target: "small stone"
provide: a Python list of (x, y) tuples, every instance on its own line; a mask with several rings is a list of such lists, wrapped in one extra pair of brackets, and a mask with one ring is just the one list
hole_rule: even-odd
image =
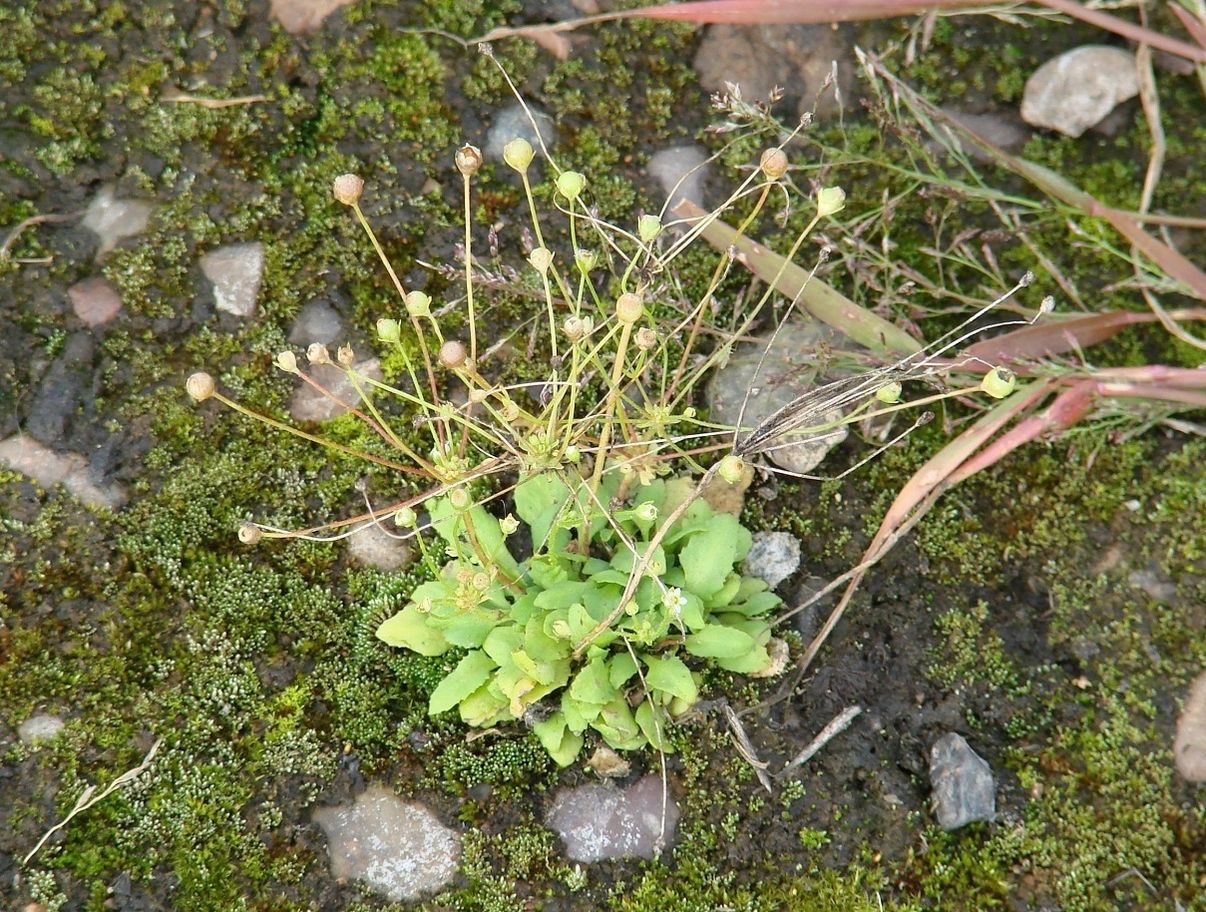
[(308, 303), (301, 309), (292, 326), (288, 339), (291, 344), (305, 348), (314, 343), (328, 345), (339, 339), (343, 331), (342, 319), (338, 313), (328, 302), (316, 300)]
[(930, 753), (930, 775), (935, 815), (942, 829), (950, 831), (975, 821), (992, 821), (995, 816), (995, 784), (989, 764), (978, 756), (962, 736), (950, 732), (932, 745)]
[[(957, 122), (1007, 152), (1019, 152), (1032, 133), (1016, 122), (1014, 118), (1003, 113), (966, 113), (951, 109), (943, 109), (945, 113)], [(992, 164), (995, 159), (973, 142), (959, 143), (957, 132), (953, 138), (972, 159), (981, 164)]]
[(594, 752), (587, 762), (587, 766), (599, 776), (605, 778), (623, 778), (629, 775), (631, 768), (629, 761), (625, 760), (619, 753), (604, 745), (600, 745)]
[(563, 839), (568, 857), (573, 861), (590, 862), (634, 857), (652, 858), (671, 843), (679, 816), (679, 807), (672, 797), (667, 797), (663, 831), (663, 787), (659, 777), (649, 774), (625, 791), (611, 784), (588, 784), (559, 792), (547, 817), (547, 823)]
[(0, 443), (0, 464), (33, 478), (42, 488), (50, 488), (60, 483), (74, 496), (86, 505), (115, 509), (125, 504), (128, 496), (119, 485), (98, 486), (90, 479), (87, 459), (76, 453), (58, 454), (38, 443), (27, 435), (17, 434)]
[(1131, 53), (1116, 47), (1101, 45), (1085, 45), (1066, 52), (1044, 63), (1028, 80), (1025, 86), (1021, 109), (1022, 118), (1031, 125), (1052, 129), (1073, 137), (1078, 137), (1105, 118), (1119, 104), (1137, 95), (1139, 88), (1135, 58)]
[(530, 104), (527, 106), (536, 123), (535, 127), (521, 105), (515, 103), (505, 108), (496, 114), (493, 123), (488, 132), (484, 146), (484, 152), (487, 159), (497, 162), (503, 161), (503, 150), (506, 144), (516, 138), (526, 139), (537, 152), (536, 161), (540, 158), (540, 139), (550, 151), (555, 147), (556, 135), (554, 122), (551, 116)]
[[(348, 412), (347, 406), (356, 406), (360, 401), (360, 396), (343, 370), (333, 364), (311, 365), (308, 373), (313, 379), (340, 400), (348, 405), (343, 405), (303, 382), (295, 390), (290, 403), (290, 413), (295, 421), (323, 421)], [(357, 373), (379, 381), (383, 379), (379, 361), (375, 358), (354, 364), (354, 369)]]
[(707, 154), (700, 147), (691, 145), (667, 148), (656, 152), (650, 159), (647, 166), (648, 173), (659, 183), (669, 202), (668, 209), (672, 210), (679, 201), (686, 200), (704, 209), (704, 187), (707, 176)]
[[(772, 345), (749, 345), (739, 348), (724, 367), (714, 373), (707, 391), (712, 421), (726, 425), (735, 425), (740, 417), (744, 434), (816, 386), (821, 365), (816, 353), (829, 349), (835, 332), (814, 320), (798, 320), (784, 324)], [(766, 455), (774, 463), (791, 474), (807, 475), (849, 434), (846, 425), (839, 425), (811, 435), (796, 435), (776, 441)], [(816, 414), (810, 424), (817, 425), (841, 421), (841, 408), (830, 408)]]
[(1153, 601), (1170, 604), (1175, 600), (1177, 590), (1175, 584), (1156, 569), (1152, 568), (1135, 570), (1128, 575), (1128, 584), (1139, 589), (1149, 596)]
[(200, 263), (203, 274), (213, 283), (216, 308), (240, 317), (252, 317), (255, 313), (264, 264), (264, 249), (261, 243), (253, 242), (219, 248), (203, 256)]
[(389, 572), (399, 571), (409, 565), (412, 559), (412, 549), (406, 540), (394, 537), (377, 522), (350, 536), (347, 540), (349, 557), (360, 566), (370, 567)]
[(94, 277), (71, 286), (67, 292), (74, 312), (79, 319), (91, 328), (103, 325), (114, 319), (122, 309), (122, 301), (116, 289), (104, 278)]
[(270, 14), (279, 21), (284, 29), (291, 34), (300, 34), (317, 30), (327, 17), (354, 0), (270, 0)]
[(439, 889), (455, 876), (460, 853), (460, 836), (440, 823), (428, 809), (417, 803), (403, 801), (384, 785), (373, 784), (360, 794), (351, 806), (317, 808), (312, 817), (327, 836), (332, 875), (339, 880), (358, 879), (394, 903), (408, 900)]
[(40, 713), (25, 720), (18, 727), (18, 737), (22, 743), (30, 746), (51, 741), (57, 737), (65, 728), (65, 723), (60, 717), (44, 713)]
[(796, 537), (786, 532), (762, 531), (754, 533), (751, 549), (745, 560), (743, 569), (746, 574), (763, 580), (771, 590), (794, 574), (801, 564), (801, 545)]
[(1206, 672), (1202, 672), (1192, 684), (1178, 721), (1173, 749), (1174, 758), (1178, 772), (1189, 782), (1206, 782)]
[(83, 226), (91, 231), (98, 237), (99, 243), (96, 258), (100, 259), (126, 238), (136, 236), (145, 231), (154, 210), (153, 204), (145, 201), (130, 199), (117, 199), (112, 185), (105, 185), (89, 204), (82, 220)]
[[(96, 343), (91, 333), (82, 330), (70, 333), (60, 351), (42, 377), (29, 405), (25, 429), (30, 436), (48, 446), (63, 449), (74, 428), (84, 424), (91, 405), (95, 402), (97, 391), (94, 362)], [(85, 421), (76, 420), (85, 415)]]

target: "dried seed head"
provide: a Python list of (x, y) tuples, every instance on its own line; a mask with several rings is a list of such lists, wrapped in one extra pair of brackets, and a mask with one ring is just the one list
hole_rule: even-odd
[(662, 229), (662, 220), (656, 215), (647, 214), (641, 216), (638, 220), (638, 235), (642, 242), (648, 244), (658, 236)]
[(422, 291), (414, 290), (407, 293), (404, 299), (405, 306), (408, 314), (412, 317), (421, 317), (430, 315), (431, 297)]
[(634, 340), (637, 347), (643, 351), (648, 351), (654, 348), (657, 344), (657, 336), (653, 329), (646, 327), (642, 327), (635, 333)]
[(351, 368), (355, 361), (355, 355), (351, 346), (345, 344), (337, 349), (337, 359), (338, 363), (346, 368)]
[(586, 185), (586, 179), (584, 175), (575, 171), (563, 171), (557, 178), (555, 183), (557, 191), (568, 200), (572, 201), (578, 197)]
[(1016, 376), (1013, 371), (1003, 367), (996, 367), (986, 373), (980, 386), (981, 390), (993, 398), (1002, 399), (1012, 393), (1016, 387)]
[(331, 360), (328, 349), (324, 344), (315, 342), (311, 344), (307, 349), (306, 355), (310, 364), (317, 365), (329, 364)]
[(464, 344), (456, 340), (448, 340), (439, 348), (438, 358), (439, 362), (445, 369), (456, 370), (464, 367), (468, 361), (468, 353)]
[(773, 181), (781, 179), (786, 173), (788, 169), (788, 158), (781, 148), (772, 148), (763, 151), (760, 161), (760, 170), (768, 179)]
[(246, 545), (253, 545), (259, 542), (262, 537), (262, 532), (260, 528), (251, 523), (242, 523), (238, 530), (238, 537), (241, 542)]
[(616, 305), (616, 318), (622, 324), (635, 324), (644, 314), (643, 298), (639, 293), (626, 292), (618, 298)]
[(551, 265), (553, 259), (553, 255), (546, 247), (535, 247), (529, 255), (528, 260), (531, 265), (542, 275), (546, 273)]
[(285, 350), (279, 353), (276, 357), (275, 362), (278, 368), (287, 373), (298, 373), (298, 368), (296, 356), (292, 351)]
[(482, 167), (483, 159), (481, 151), (476, 147), (470, 144), (465, 144), (455, 154), (455, 164), (460, 173), (466, 177), (472, 177)]
[(213, 396), (216, 390), (216, 384), (214, 378), (206, 372), (197, 372), (189, 376), (186, 382), (186, 390), (188, 394), (194, 401), (201, 402)]
[(468, 401), (473, 404), (479, 404), (487, 400), (489, 394), (488, 391), (480, 388), (474, 387), (468, 391)]
[(520, 173), (525, 173), (533, 160), (534, 154), (533, 146), (524, 138), (516, 138), (505, 144), (503, 151), (504, 162), (510, 167)]
[(376, 324), (377, 333), (380, 340), (389, 343), (395, 343), (400, 341), (401, 333), (401, 325), (397, 320), (384, 318), (378, 320)]
[(825, 217), (836, 213), (845, 207), (845, 191), (839, 187), (827, 187), (818, 190), (817, 195), (818, 216)]
[(343, 174), (334, 179), (333, 186), (333, 195), (338, 202), (348, 206), (355, 206), (361, 198), (365, 182), (358, 176), (353, 174)]

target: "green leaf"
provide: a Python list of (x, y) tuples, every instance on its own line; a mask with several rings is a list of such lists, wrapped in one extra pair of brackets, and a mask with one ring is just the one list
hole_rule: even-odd
[(504, 698), (494, 695), (491, 691), (489, 682), (460, 702), (459, 708), (462, 721), (473, 727), (487, 727), (513, 718), (508, 709), (508, 701)]
[(668, 716), (662, 711), (655, 708), (650, 700), (646, 699), (635, 710), (635, 719), (649, 744), (664, 753), (672, 753), (673, 749), (667, 736), (667, 729), (670, 723)]
[(532, 726), (532, 730), (553, 759), (561, 768), (571, 764), (581, 750), (584, 740), (581, 735), (569, 730), (564, 715), (558, 712), (553, 714), (547, 719)]
[(733, 672), (743, 674), (755, 674), (766, 670), (771, 664), (771, 660), (765, 646), (755, 644), (752, 650), (743, 655), (732, 658), (718, 658), (714, 660), (715, 664), (721, 668)]
[(645, 678), (646, 685), (652, 690), (658, 690), (683, 699), (693, 703), (698, 697), (698, 689), (689, 669), (677, 656), (666, 656), (660, 657), (646, 656), (645, 660), (648, 668)]
[(573, 733), (580, 734), (586, 730), (599, 713), (601, 706), (596, 704), (584, 704), (574, 699), (567, 690), (562, 692), (561, 701), (561, 707), (568, 726)]
[(608, 674), (610, 684), (616, 688), (620, 688), (637, 673), (637, 665), (631, 654), (625, 651), (614, 656), (608, 661)]
[(468, 697), (486, 683), (497, 666), (495, 662), (481, 650), (473, 650), (461, 659), (456, 668), (443, 679), (430, 696), (428, 711), (430, 715), (436, 715), (452, 708)]
[(591, 727), (601, 734), (610, 747), (620, 750), (633, 750), (642, 747), (647, 740), (636, 721), (628, 704), (623, 698), (619, 697), (603, 707), (598, 717), (591, 723)]
[(422, 612), (414, 605), (408, 605), (404, 609), (382, 623), (376, 631), (376, 636), (391, 646), (405, 648), (426, 656), (440, 656), (449, 649), (450, 645), (440, 631), (431, 627), (428, 622), (428, 615)]
[(499, 620), (486, 612), (465, 611), (456, 617), (440, 622), (439, 627), (448, 643), (465, 648), (476, 648), (482, 646), (489, 633), (498, 625)]
[(741, 578), (738, 573), (730, 572), (726, 578), (719, 592), (708, 599), (708, 605), (713, 608), (721, 608), (727, 606), (736, 596), (740, 588)]
[(552, 637), (546, 634), (543, 628), (543, 620), (539, 618), (532, 618), (527, 624), (524, 631), (523, 649), (536, 660), (544, 662), (552, 662), (567, 657), (570, 651), (569, 643), (565, 640)]
[(695, 656), (711, 658), (734, 658), (748, 653), (758, 645), (749, 634), (737, 629), (717, 624), (709, 624), (704, 629), (685, 638), (685, 645), (688, 652)]
[(595, 659), (585, 665), (574, 678), (570, 686), (570, 693), (577, 700), (584, 703), (607, 704), (617, 696), (617, 689), (610, 683), (606, 663), (601, 659)]
[(543, 473), (524, 480), (515, 488), (514, 497), (516, 511), (520, 518), (529, 526), (534, 552), (539, 553), (546, 544), (553, 525), (570, 497), (570, 491), (563, 480), (555, 473)]
[(497, 665), (503, 665), (508, 663), (513, 652), (523, 647), (524, 641), (524, 634), (522, 630), (510, 625), (496, 627), (491, 631), (482, 644), (483, 649)]
[(741, 528), (736, 518), (728, 514), (718, 514), (711, 517), (703, 529), (691, 536), (679, 554), (679, 560), (684, 571), (688, 589), (707, 601), (721, 591), (735, 562), (739, 543), (738, 532)]
[[(638, 555), (642, 558), (649, 552), (649, 544), (644, 542), (637, 542), (634, 550), (627, 547), (619, 547), (613, 556), (611, 563), (614, 568), (626, 574), (631, 572), (636, 563)], [(653, 550), (644, 575), (652, 577), (660, 577), (667, 571), (667, 558), (664, 549), (659, 545)]]

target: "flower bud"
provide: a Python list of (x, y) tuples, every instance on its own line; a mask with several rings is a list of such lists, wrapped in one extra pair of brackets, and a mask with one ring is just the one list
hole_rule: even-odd
[(818, 216), (823, 217), (835, 214), (843, 209), (845, 204), (845, 191), (839, 187), (827, 187), (818, 190), (817, 195)]
[(438, 354), (438, 362), (447, 369), (456, 370), (465, 366), (468, 360), (468, 353), (463, 343), (455, 340), (447, 340), (441, 347)]
[(518, 530), (520, 523), (513, 515), (508, 513), (506, 516), (499, 520), (499, 524), (500, 530), (505, 537), (515, 533)]
[(253, 524), (244, 522), (240, 526), (237, 534), (240, 542), (246, 545), (253, 545), (259, 542), (262, 537), (262, 532), (260, 528)]
[(553, 257), (552, 253), (545, 247), (535, 247), (528, 256), (528, 263), (542, 275), (546, 273), (551, 265)]
[(555, 182), (557, 191), (568, 200), (572, 201), (578, 197), (586, 185), (586, 179), (583, 174), (573, 171), (563, 171), (557, 178)]
[(776, 181), (783, 177), (788, 169), (788, 158), (781, 148), (772, 148), (763, 151), (760, 161), (760, 170), (769, 180)]
[(594, 269), (598, 261), (598, 257), (595, 251), (580, 249), (575, 252), (575, 264), (578, 270), (583, 274), (587, 274)]
[(524, 138), (516, 138), (505, 144), (503, 151), (503, 159), (507, 165), (521, 174), (526, 172), (534, 157), (534, 150), (530, 143)]
[(634, 341), (639, 350), (648, 351), (654, 348), (657, 344), (657, 336), (653, 329), (646, 327), (642, 327), (634, 334)]
[(400, 528), (412, 528), (416, 526), (418, 521), (417, 515), (413, 508), (405, 507), (396, 511), (393, 515), (393, 521), (395, 525)]
[(618, 298), (615, 309), (617, 320), (622, 324), (635, 324), (644, 314), (643, 297), (638, 293), (626, 292)]
[(286, 350), (281, 352), (276, 356), (275, 363), (278, 368), (287, 373), (298, 373), (298, 369), (297, 360), (295, 354), (291, 351)]
[(430, 307), (431, 297), (422, 291), (414, 290), (407, 293), (404, 299), (404, 303), (408, 314), (412, 317), (422, 317), (430, 315)]
[(577, 445), (571, 444), (566, 447), (564, 451), (564, 459), (571, 464), (577, 464), (581, 459), (581, 453), (579, 448)]
[(1016, 386), (1016, 376), (1013, 371), (1003, 367), (996, 367), (986, 373), (980, 386), (981, 391), (994, 398), (999, 399), (1004, 398), (1013, 392)]
[(745, 468), (744, 460), (735, 454), (730, 453), (721, 459), (717, 471), (719, 476), (729, 484), (735, 485), (741, 482), (744, 476)]
[(380, 340), (389, 343), (396, 343), (400, 341), (401, 335), (401, 325), (397, 320), (383, 318), (376, 321), (376, 330)]
[(194, 401), (201, 402), (213, 396), (216, 390), (216, 384), (213, 377), (205, 372), (196, 372), (189, 377), (186, 382), (186, 390), (188, 394)]
[(482, 167), (483, 159), (481, 151), (476, 147), (470, 144), (465, 144), (456, 152), (454, 160), (457, 168), (464, 177), (472, 177)]
[(658, 516), (658, 510), (654, 502), (646, 501), (637, 506), (634, 511), (636, 518), (644, 522), (649, 523), (654, 522)]
[(323, 343), (314, 342), (307, 349), (306, 355), (310, 364), (317, 365), (329, 364), (331, 360), (327, 347)]
[(662, 229), (662, 223), (660, 218), (655, 215), (646, 214), (641, 216), (638, 221), (638, 235), (642, 242), (649, 243), (659, 235)]
[(901, 399), (903, 388), (900, 382), (893, 381), (878, 389), (875, 394), (878, 401), (887, 404), (893, 404), (898, 403)]
[(350, 345), (342, 345), (337, 352), (337, 359), (338, 363), (346, 368), (350, 368), (354, 364), (355, 356), (353, 349)]

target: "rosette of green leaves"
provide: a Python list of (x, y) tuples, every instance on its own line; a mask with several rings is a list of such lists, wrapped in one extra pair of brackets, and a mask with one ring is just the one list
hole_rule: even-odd
[[(573, 653), (617, 607), (639, 556), (646, 555), (659, 523), (693, 493), (690, 479), (655, 480), (636, 489), (627, 507), (605, 515), (599, 504), (611, 503), (619, 488), (615, 472), (594, 498), (581, 481), (549, 473), (528, 478), (515, 489), (515, 511), (531, 533), (534, 556), (520, 562), (510, 553), (499, 521), (479, 505), (458, 513), (444, 497), (429, 504), (434, 528), (454, 556), (436, 579), (417, 587), (406, 607), (382, 624), (376, 634), (388, 644), (432, 656), (463, 649), (460, 660), (429, 697), (430, 715), (457, 708), (463, 721), (479, 728), (525, 717), (552, 757), (563, 766), (574, 761), (590, 728), (614, 749), (670, 748), (665, 726), (697, 702), (702, 673), (710, 666), (738, 673), (758, 673), (770, 667), (768, 611), (780, 602), (760, 580), (741, 576), (737, 568), (750, 549), (751, 535), (731, 514), (714, 512), (704, 500), (694, 501), (651, 553), (646, 571), (626, 609), (574, 660)], [(588, 521), (593, 553), (587, 557), (569, 549), (572, 532)]]

